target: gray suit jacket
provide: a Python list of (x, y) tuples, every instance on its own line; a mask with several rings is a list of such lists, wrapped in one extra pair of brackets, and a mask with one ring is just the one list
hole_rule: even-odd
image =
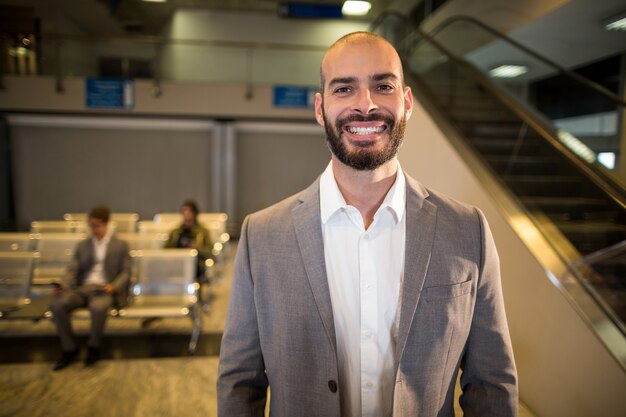
[[(104, 271), (107, 282), (115, 287), (115, 302), (117, 306), (125, 306), (128, 295), (130, 280), (130, 263), (129, 248), (127, 242), (119, 239), (114, 235), (110, 239), (107, 249), (104, 261)], [(68, 267), (64, 281), (65, 285), (71, 287), (77, 287), (83, 284), (95, 262), (93, 241), (90, 237), (78, 243), (73, 258)]]
[[(516, 416), (518, 402), (516, 372), (503, 303), (497, 253), (489, 228), (481, 212), (427, 189), (407, 176), (406, 255), (395, 365), (397, 370), (393, 406), (393, 417), (454, 416), (453, 393), (459, 368), (463, 369), (461, 380), (463, 391), (460, 402), (466, 416)], [(306, 190), (269, 208), (251, 215), (244, 222), (236, 260), (229, 310), (221, 347), (218, 381), (218, 413), (220, 417), (263, 416), (268, 384), (271, 388), (270, 412), (273, 417), (340, 417), (335, 329), (325, 267), (320, 215), (318, 180)]]

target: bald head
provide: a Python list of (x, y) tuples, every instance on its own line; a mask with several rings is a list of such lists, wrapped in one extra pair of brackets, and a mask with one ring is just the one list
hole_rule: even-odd
[(336, 56), (340, 55), (343, 50), (352, 46), (371, 46), (372, 54), (371, 59), (377, 59), (373, 52), (378, 48), (388, 49), (388, 53), (392, 54), (395, 63), (399, 69), (399, 75), (404, 86), (403, 72), (401, 60), (395, 48), (384, 38), (374, 33), (361, 31), (347, 34), (337, 40), (328, 48), (323, 57), (320, 68), (320, 77), (321, 91), (324, 92), (327, 73), (328, 61), (333, 60)]

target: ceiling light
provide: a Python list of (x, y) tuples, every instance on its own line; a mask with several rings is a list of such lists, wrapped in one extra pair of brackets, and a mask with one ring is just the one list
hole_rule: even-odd
[(342, 11), (343, 15), (358, 16), (363, 16), (367, 14), (371, 8), (371, 4), (367, 1), (362, 1), (348, 0), (343, 3)]
[(148, 2), (164, 3), (168, 0), (143, 0), (141, 1)]
[(524, 65), (501, 65), (497, 67), (490, 70), (489, 73), (492, 77), (499, 78), (514, 78), (519, 76), (528, 72), (528, 67)]
[(610, 169), (615, 169), (615, 156), (616, 156), (614, 152), (601, 152), (597, 154), (597, 161), (606, 167)]
[(608, 30), (617, 30), (626, 31), (626, 12), (616, 15), (604, 21), (605, 28)]
[(558, 139), (568, 147), (569, 149), (589, 163), (592, 163), (596, 161), (596, 156), (594, 152), (584, 143), (570, 133), (564, 130), (558, 129), (557, 134)]

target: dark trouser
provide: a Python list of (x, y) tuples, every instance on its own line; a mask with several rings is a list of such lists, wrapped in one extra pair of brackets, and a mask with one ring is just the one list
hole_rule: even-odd
[(89, 347), (99, 348), (107, 317), (108, 312), (114, 301), (113, 296), (103, 293), (100, 286), (92, 285), (86, 285), (73, 289), (66, 290), (61, 296), (55, 297), (51, 305), (51, 308), (63, 351), (71, 351), (76, 349), (76, 343), (73, 332), (71, 322), (71, 315), (72, 311), (78, 308), (85, 307), (89, 309), (91, 316), (91, 328), (88, 343)]

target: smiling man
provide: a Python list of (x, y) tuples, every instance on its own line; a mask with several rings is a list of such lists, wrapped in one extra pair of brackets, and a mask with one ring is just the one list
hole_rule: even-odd
[(465, 416), (517, 416), (517, 378), (502, 299), (497, 253), (486, 220), (478, 209), (459, 203), (425, 187), (403, 173), (396, 155), (403, 139), (405, 122), (411, 115), (413, 100), (410, 88), (404, 85), (401, 61), (395, 49), (381, 37), (360, 31), (339, 39), (326, 53), (321, 64), (321, 92), (316, 95), (315, 116), (325, 129), (332, 160), (318, 180), (301, 193), (248, 217), (244, 222), (235, 265), (231, 298), (221, 349), (218, 382), (218, 412), (220, 417), (263, 416), (269, 387), (271, 391), (270, 414), (275, 417), (454, 416), (454, 385), (460, 369), (462, 393), (460, 401)]

